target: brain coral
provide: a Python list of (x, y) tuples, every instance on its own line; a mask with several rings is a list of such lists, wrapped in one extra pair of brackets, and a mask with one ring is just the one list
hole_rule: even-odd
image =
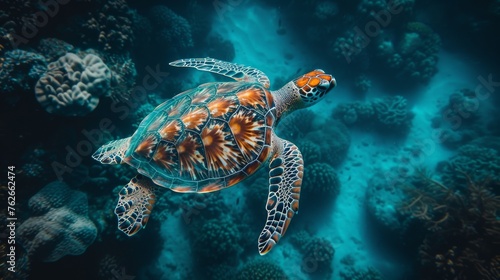
[(94, 224), (88, 218), (88, 206), (87, 197), (83, 192), (71, 190), (66, 184), (56, 181), (45, 186), (29, 200), (29, 206), (33, 215), (23, 222), (19, 227), (17, 231), (17, 236), (19, 241), (31, 257), (38, 258), (48, 262), (54, 262), (67, 255), (79, 255), (83, 253), (89, 245), (91, 245), (95, 239), (97, 234), (97, 230)]
[(57, 114), (69, 116), (83, 116), (94, 110), (99, 101), (100, 96), (107, 95), (110, 87), (111, 75), (111, 71), (106, 65), (98, 56), (91, 54), (86, 55), (83, 59), (72, 53), (68, 53), (49, 65), (47, 72), (38, 81), (35, 88), (36, 98), (42, 106), (47, 112)]

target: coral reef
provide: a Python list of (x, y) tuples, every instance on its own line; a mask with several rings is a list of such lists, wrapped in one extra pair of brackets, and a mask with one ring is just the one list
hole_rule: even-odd
[(404, 32), (397, 42), (386, 37), (381, 40), (377, 47), (377, 55), (384, 64), (397, 76), (413, 82), (428, 82), (437, 72), (437, 64), (438, 58), (437, 54), (441, 45), (440, 37), (428, 26), (420, 22), (411, 22), (406, 25)]
[(330, 241), (326, 239), (322, 238), (314, 238), (305, 245), (304, 250), (302, 270), (309, 274), (317, 275), (321, 275), (325, 277), (325, 279), (329, 279), (333, 271), (332, 264), (335, 252), (334, 248)]
[(375, 110), (375, 114), (377, 118), (380, 130), (387, 132), (392, 132), (398, 134), (407, 134), (411, 126), (411, 122), (414, 117), (414, 113), (410, 111), (407, 104), (407, 100), (401, 96), (394, 96), (390, 97), (386, 97), (381, 99), (375, 99), (373, 102), (373, 106)]
[(192, 249), (194, 258), (201, 264), (220, 264), (226, 262), (231, 262), (236, 260), (240, 250), (239, 243), (239, 232), (234, 222), (226, 217), (222, 219), (218, 219), (204, 220), (202, 224), (195, 225), (196, 230), (191, 230), (192, 238)]
[(110, 87), (111, 79), (111, 71), (100, 58), (91, 54), (87, 55), (82, 59), (73, 53), (69, 53), (54, 62), (49, 64), (47, 72), (38, 81), (36, 85), (35, 91), (37, 99), (43, 108), (50, 113), (71, 116), (83, 116), (94, 110), (99, 101), (99, 97), (106, 95)]
[(368, 216), (373, 219), (378, 226), (385, 231), (397, 234), (397, 232), (402, 231), (404, 226), (403, 223), (404, 221), (401, 217), (400, 212), (397, 206), (407, 199), (405, 194), (400, 186), (390, 183), (383, 172), (379, 171), (374, 174), (368, 181), (368, 186), (366, 190), (366, 199), (365, 204)]
[(456, 148), (469, 142), (477, 138), (485, 132), (485, 124), (481, 123), (480, 112), (480, 102), (474, 91), (464, 88), (465, 89), (456, 90), (450, 95), (448, 104), (441, 108), (438, 115), (432, 119), (432, 128), (440, 130), (440, 139), (443, 144), (444, 145), (451, 148)]
[(38, 51), (44, 55), (48, 62), (52, 62), (65, 55), (70, 52), (76, 51), (74, 46), (62, 40), (54, 38), (45, 38), (41, 39), (36, 48)]
[(305, 135), (313, 129), (313, 121), (315, 118), (315, 113), (308, 109), (302, 109), (304, 110), (299, 110), (287, 115), (281, 119), (277, 127), (278, 134), (292, 139), (298, 139)]
[(134, 34), (132, 24), (133, 13), (127, 4), (125, 0), (108, 0), (110, 1), (105, 1), (103, 5), (99, 5), (97, 9), (88, 13), (86, 17), (80, 25), (82, 42), (91, 45), (97, 44), (102, 50), (115, 53), (122, 52), (131, 48), (134, 40)]
[(92, 244), (96, 237), (97, 231), (95, 226), (88, 218), (88, 211), (87, 196), (81, 192), (71, 190), (63, 183), (56, 181), (45, 186), (29, 200), (29, 207), (32, 212), (32, 216), (20, 224), (17, 230), (17, 235), (20, 243), (27, 251), (31, 258), (40, 259), (47, 262), (54, 262), (67, 255), (80, 255)]
[(164, 51), (178, 53), (185, 49), (193, 47), (193, 42), (190, 23), (187, 20), (167, 7), (162, 5), (154, 6), (149, 10), (148, 16), (155, 31), (155, 35), (153, 38), (153, 42), (159, 45), (159, 47), (164, 49)]
[(480, 138), (470, 143), (459, 148), (456, 155), (452, 156), (448, 161), (441, 162), (438, 166), (438, 170), (441, 174), (443, 183), (447, 185), (454, 185), (465, 186), (467, 182), (467, 175), (475, 182), (481, 182), (492, 187), (495, 193), (500, 194), (500, 147), (495, 143), (499, 143), (500, 138), (494, 137), (487, 137), (485, 138)]
[(355, 79), (354, 84), (354, 88), (356, 91), (357, 92), (363, 94), (367, 93), (372, 86), (372, 83), (370, 79), (365, 75), (360, 75)]
[(343, 123), (351, 127), (358, 127), (366, 129), (371, 129), (376, 128), (375, 132), (387, 134), (400, 135), (406, 135), (410, 130), (414, 114), (410, 109), (405, 98), (401, 96), (390, 96), (382, 98), (375, 98), (374, 100), (366, 102), (359, 102), (339, 104), (333, 111), (333, 118), (339, 120)]
[(336, 2), (332, 1), (321, 1), (315, 5), (314, 16), (316, 18), (322, 21), (326, 21), (331, 19), (335, 17), (338, 13), (339, 9)]
[(238, 273), (236, 279), (239, 280), (284, 280), (289, 279), (285, 273), (282, 268), (272, 262), (267, 261), (263, 260), (253, 260), (246, 264)]
[(315, 162), (317, 162), (321, 161), (322, 155), (321, 147), (312, 141), (311, 141), (307, 139), (299, 139), (299, 140), (295, 142), (295, 143), (301, 152), (303, 157), (304, 162), (306, 166)]
[(384, 279), (379, 272), (375, 269), (371, 267), (367, 267), (369, 268), (361, 270), (353, 268), (349, 268), (349, 270), (340, 272), (340, 275), (342, 279), (351, 280), (382, 280)]
[(323, 155), (321, 161), (328, 163), (335, 167), (341, 164), (345, 159), (347, 155), (351, 142), (350, 134), (346, 126), (342, 122), (335, 120), (328, 120), (322, 127), (307, 134), (305, 138), (308, 139), (313, 139), (316, 144), (320, 146), (322, 155)]
[(495, 195), (483, 185), (474, 182), (468, 176), (466, 186), (454, 185), (445, 185), (429, 177), (425, 177), (423, 186), (406, 189), (409, 199), (402, 209), (409, 215), (414, 218), (422, 221), (426, 231), (423, 241), (419, 248), (419, 255), (422, 275), (422, 279), (498, 279), (500, 275), (498, 267), (500, 256), (500, 222), (497, 216), (500, 209), (500, 197)]
[(330, 201), (334, 200), (335, 197), (339, 195), (340, 189), (340, 182), (338, 178), (337, 174), (334, 168), (330, 165), (326, 163), (316, 162), (306, 166), (304, 172), (304, 178), (302, 187), (301, 191), (304, 196), (310, 197), (314, 197), (316, 202), (324, 199)]
[(41, 54), (16, 49), (18, 50), (7, 51), (3, 57), (3, 62), (0, 60), (0, 66), (2, 71), (0, 71), (0, 94), (13, 93), (20, 91), (23, 92), (28, 92), (32, 90), (36, 82), (45, 71), (47, 67), (46, 59)]

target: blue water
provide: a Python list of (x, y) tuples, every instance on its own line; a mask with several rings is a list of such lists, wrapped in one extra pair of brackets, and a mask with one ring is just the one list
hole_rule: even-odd
[[(500, 279), (500, 223), (498, 217), (500, 206), (499, 53), (500, 1), (490, 0), (472, 4), (466, 1), (361, 0), (353, 1), (247, 1), (243, 0), (183, 1), (89, 0), (28, 1), (6, 0), (0, 4), (0, 82), (4, 177), (0, 177), (1, 197), (6, 203), (2, 215), (2, 279), (437, 279)], [(209, 82), (230, 82), (234, 80), (214, 73), (171, 67), (168, 63), (177, 59), (210, 57), (259, 69), (269, 78), (271, 92), (316, 68), (334, 76), (337, 84), (316, 104), (283, 117), (275, 129), (276, 135), (295, 144), (303, 155), (304, 168), (299, 209), (279, 242), (264, 256), (259, 255), (258, 238), (266, 221), (269, 185), (267, 163), (254, 175), (231, 188), (209, 193), (178, 193), (162, 187), (156, 194), (156, 202), (146, 227), (130, 238), (119, 230), (115, 211), (120, 191), (138, 172), (128, 164), (109, 165), (96, 162), (91, 155), (106, 142), (132, 136), (155, 107), (181, 92)]]

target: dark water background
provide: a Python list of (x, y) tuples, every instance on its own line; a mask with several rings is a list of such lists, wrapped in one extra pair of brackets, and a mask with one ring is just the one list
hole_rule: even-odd
[[(0, 192), (2, 202), (2, 279), (500, 279), (500, 128), (499, 124), (500, 88), (500, 0), (474, 1), (383, 0), (267, 1), (222, 0), (210, 1), (32, 0), (0, 0), (0, 134), (2, 141)], [(318, 105), (293, 113), (281, 122), (276, 133), (298, 145), (304, 156), (305, 166), (300, 212), (294, 218), (285, 236), (267, 256), (258, 256), (257, 239), (264, 222), (268, 184), (266, 169), (236, 187), (211, 194), (179, 194), (165, 190), (160, 197), (146, 229), (130, 239), (117, 229), (114, 212), (118, 191), (137, 173), (129, 166), (103, 166), (90, 157), (104, 142), (131, 136), (141, 120), (163, 101), (204, 82), (229, 80), (209, 73), (169, 67), (168, 62), (182, 58), (206, 56), (257, 67), (270, 77), (272, 89), (277, 89), (290, 80), (317, 67), (335, 76), (339, 85)], [(47, 93), (68, 86), (81, 93), (79, 102), (57, 107)], [(85, 72), (88, 65), (101, 67), (97, 77)], [(15, 255), (15, 273), (8, 270), (13, 251)], [(15, 240), (15, 250), (11, 251), (9, 240)]]

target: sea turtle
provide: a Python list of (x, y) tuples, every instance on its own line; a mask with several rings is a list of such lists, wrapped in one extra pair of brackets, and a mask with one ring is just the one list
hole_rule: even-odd
[(93, 158), (104, 164), (115, 164), (126, 163), (136, 168), (139, 174), (130, 180), (119, 193), (119, 199), (114, 212), (118, 218), (118, 228), (130, 237), (145, 227), (155, 203), (157, 191), (162, 187), (178, 192), (191, 192), (204, 193), (216, 191), (235, 185), (254, 173), (265, 164), (269, 162), (269, 189), (266, 209), (268, 214), (266, 223), (258, 239), (258, 248), (261, 255), (268, 253), (284, 234), (293, 216), (298, 210), (303, 171), (303, 158), (297, 146), (275, 134), (274, 129), (279, 120), (291, 111), (313, 105), (323, 98), (337, 83), (332, 76), (319, 69), (307, 73), (288, 83), (278, 90), (270, 91), (270, 80), (261, 70), (210, 58), (190, 58), (174, 61), (169, 64), (178, 67), (191, 67), (233, 78), (236, 82), (219, 82), (207, 83), (181, 93), (156, 107), (140, 124), (136, 132), (130, 137), (109, 142), (101, 147), (93, 154)]

